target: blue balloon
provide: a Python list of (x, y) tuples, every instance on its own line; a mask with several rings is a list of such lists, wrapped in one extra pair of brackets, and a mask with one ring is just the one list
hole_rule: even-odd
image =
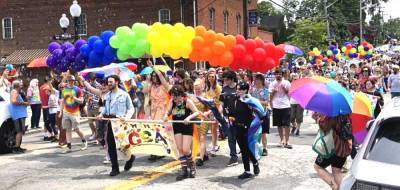
[(107, 45), (104, 49), (104, 57), (111, 58), (115, 58), (116, 56), (116, 49), (112, 48), (111, 46)]
[(346, 45), (351, 44), (350, 42), (346, 42), (345, 41), (344, 46), (348, 46)]
[(334, 55), (338, 54), (338, 49), (333, 49), (332, 52)]
[(101, 54), (97, 54), (95, 51), (91, 51), (89, 55), (89, 59), (88, 64), (89, 67), (99, 67), (103, 59), (103, 56)]
[(105, 46), (105, 45), (101, 39), (97, 40), (96, 40), (93, 45), (93, 49), (96, 53), (103, 54)]
[(102, 60), (102, 62), (104, 65), (108, 65), (112, 63), (114, 60), (114, 58), (109, 58), (104, 56)]
[(88, 39), (88, 43), (91, 48), (95, 47), (94, 46), (94, 44), (97, 40), (101, 39), (97, 36), (90, 36)]
[(84, 58), (88, 58), (91, 51), (91, 49), (89, 45), (87, 44), (83, 44), (85, 45), (82, 45), (80, 49), (80, 53)]
[(105, 77), (105, 73), (103, 72), (97, 72), (96, 74), (96, 78), (100, 79), (104, 79)]
[(112, 31), (105, 31), (101, 33), (101, 38), (106, 45), (109, 45), (109, 40), (114, 34), (114, 32)]
[(364, 46), (364, 51), (369, 51), (369, 47), (368, 46)]

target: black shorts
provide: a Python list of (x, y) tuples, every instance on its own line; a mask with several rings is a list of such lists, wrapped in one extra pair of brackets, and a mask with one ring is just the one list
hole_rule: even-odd
[(193, 125), (183, 125), (177, 124), (179, 125), (173, 125), (174, 134), (180, 134), (184, 135), (193, 136)]
[(262, 134), (269, 134), (270, 132), (270, 119), (268, 114), (267, 117), (266, 115), (263, 119), (262, 117), (262, 121), (263, 121), (261, 125), (262, 127)]
[(273, 108), (273, 126), (282, 127), (289, 127), (290, 125), (290, 116), (291, 108), (287, 108), (279, 109)]
[(337, 168), (342, 168), (346, 161), (346, 158), (339, 157), (335, 155), (334, 155), (327, 159), (322, 157), (323, 156), (318, 155), (318, 156), (315, 161), (315, 164), (323, 168), (325, 168), (329, 166)]
[(25, 133), (26, 129), (25, 122), (25, 118), (18, 118), (20, 119), (13, 120), (14, 126), (15, 131), (18, 133)]

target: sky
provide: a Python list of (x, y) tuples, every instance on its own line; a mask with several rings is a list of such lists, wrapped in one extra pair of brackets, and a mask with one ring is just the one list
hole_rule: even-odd
[[(400, 9), (399, 11), (400, 4), (400, 0), (390, 0), (386, 3), (384, 3), (382, 4), (384, 12), (384, 19), (385, 21), (389, 19), (390, 17), (392, 18), (396, 18), (400, 17)], [(282, 4), (282, 0), (272, 0), (275, 2), (279, 4)], [(270, 1), (268, 0), (258, 0), (259, 2), (264, 1)], [(328, 2), (335, 2), (332, 0), (328, 0)], [(279, 9), (281, 8), (275, 5), (274, 6)]]

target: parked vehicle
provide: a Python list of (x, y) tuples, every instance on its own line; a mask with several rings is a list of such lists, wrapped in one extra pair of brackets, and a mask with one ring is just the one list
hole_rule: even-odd
[(10, 101), (10, 94), (4, 91), (0, 90), (0, 125), (1, 123), (0, 130), (0, 154), (10, 153), (11, 152), (11, 148), (14, 146), (15, 142), (15, 134), (14, 129), (13, 122), (10, 115), (8, 107), (9, 107)]
[(353, 161), (351, 168), (347, 176), (343, 180), (340, 187), (341, 190), (345, 190), (384, 189), (390, 190), (395, 189), (400, 189), (400, 97), (391, 100), (384, 108), (378, 117), (367, 124), (369, 129), (368, 133), (357, 155)]

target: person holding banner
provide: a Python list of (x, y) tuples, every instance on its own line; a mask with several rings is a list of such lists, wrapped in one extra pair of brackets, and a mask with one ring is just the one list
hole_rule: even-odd
[(177, 181), (179, 181), (189, 177), (194, 179), (196, 171), (194, 163), (192, 158), (191, 151), (192, 140), (193, 132), (193, 124), (188, 124), (188, 122), (198, 116), (199, 112), (192, 100), (186, 96), (184, 89), (181, 85), (174, 85), (169, 92), (169, 93), (172, 98), (169, 103), (165, 114), (163, 120), (167, 121), (170, 115), (172, 115), (172, 120), (183, 120), (184, 123), (172, 123), (174, 134), (175, 141), (179, 152), (179, 160), (181, 161), (182, 171), (176, 178)]
[[(128, 93), (118, 87), (120, 80), (119, 76), (115, 75), (109, 75), (106, 79), (109, 91), (105, 96), (105, 107), (102, 111), (97, 117), (98, 119), (107, 118), (119, 118), (122, 120), (126, 119), (130, 119), (133, 115), (135, 111), (132, 101)], [(112, 166), (112, 170), (109, 175), (114, 177), (120, 173), (119, 169), (115, 139), (113, 132), (112, 125), (111, 127), (111, 122), (108, 122), (107, 127), (107, 134), (106, 138), (109, 156), (110, 156)], [(129, 160), (125, 164), (124, 169), (126, 172), (130, 170), (135, 159), (135, 155), (131, 155)]]
[(381, 111), (381, 105), (383, 108), (384, 102), (384, 100), (382, 94), (377, 90), (375, 85), (377, 81), (369, 79), (365, 82), (365, 86), (366, 88), (364, 92), (364, 93), (377, 97), (377, 100), (375, 105), (372, 105), (373, 108), (375, 108), (374, 111), (374, 118), (376, 118), (379, 114)]

